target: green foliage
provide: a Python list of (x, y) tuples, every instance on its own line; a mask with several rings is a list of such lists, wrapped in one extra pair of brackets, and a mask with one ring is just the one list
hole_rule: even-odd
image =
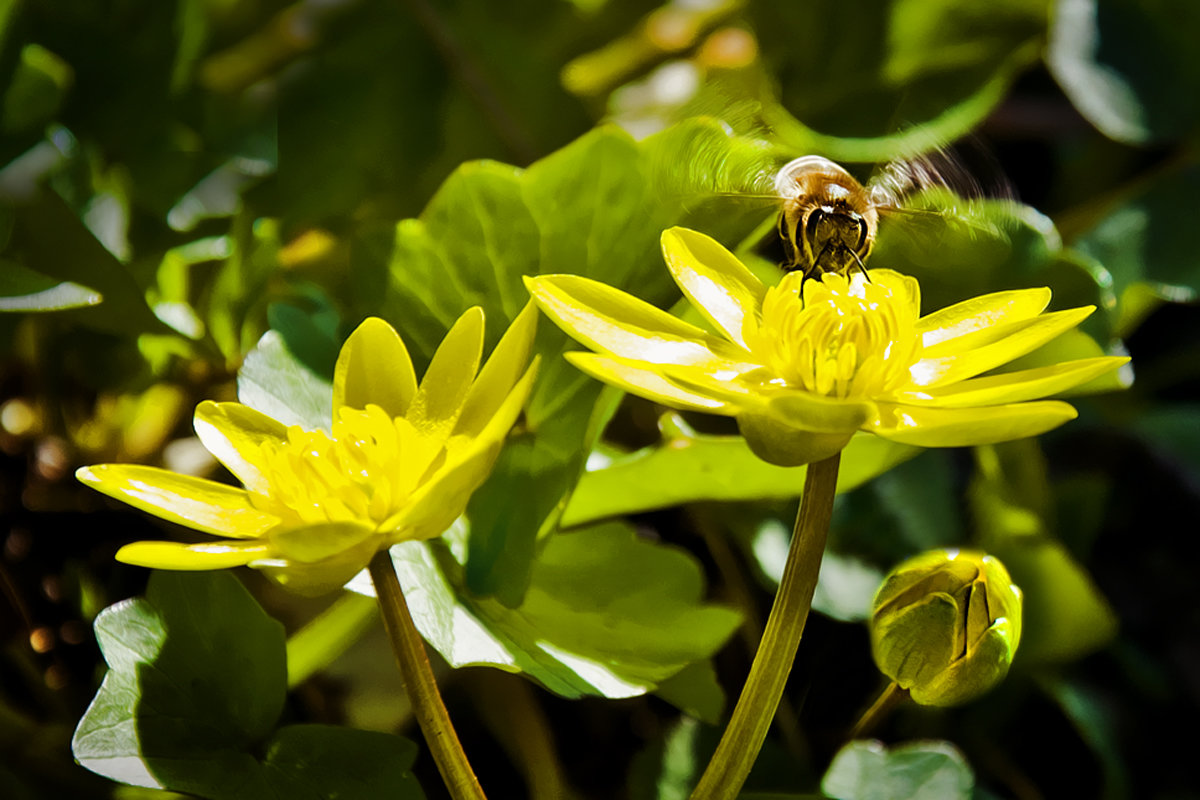
[(1191, 47), (1200, 31), (1200, 12), (1189, 3), (1079, 0), (1058, 3), (1049, 34), (1048, 66), (1077, 109), (1102, 132), (1116, 140), (1139, 144), (1184, 136), (1194, 131), (1200, 119), (1200, 103), (1192, 91), (1175, 91), (1178, 86), (1194, 86), (1200, 79), (1200, 70)]
[[(205, 797), (422, 796), (411, 772), (417, 748), (402, 738), (354, 729), (393, 729), (407, 718), (398, 690), (371, 671), (392, 659), (370, 631), (375, 612), (359, 594), (320, 607), (246, 584), (291, 636), (228, 577), (155, 575), (142, 598), (140, 571), (116, 569), (110, 556), (147, 524), (79, 491), (69, 482), (74, 466), (108, 461), (140, 461), (220, 477), (218, 468), (195, 457), (190, 410), (203, 399), (240, 400), (289, 424), (329, 428), (331, 379), (339, 344), (369, 314), (383, 316), (403, 336), (420, 372), (450, 325), (468, 306), (485, 310), (488, 350), (529, 299), (522, 278), (553, 273), (589, 275), (668, 309), (678, 298), (658, 246), (663, 229), (686, 224), (733, 248), (767, 285), (779, 280), (774, 171), (810, 152), (845, 162), (866, 183), (884, 164), (974, 137), (1009, 173), (1022, 202), (933, 187), (886, 216), (869, 262), (920, 278), (924, 310), (1018, 286), (1050, 286), (1055, 308), (1095, 304), (1085, 326), (1012, 364), (1010, 369), (1128, 351), (1135, 361), (1071, 398), (1081, 417), (1041, 440), (980, 449), (974, 453), (904, 448), (857, 436), (843, 453), (834, 521), (814, 609), (778, 723), (750, 786), (778, 797), (1193, 796), (1187, 741), (1167, 732), (1164, 720), (1198, 714), (1185, 655), (1198, 650), (1189, 567), (1200, 554), (1187, 531), (1200, 483), (1196, 297), (1200, 290), (1192, 208), (1200, 161), (1200, 13), (1193, 2), (1135, 0), (730, 0), (711, 4), (536, 0), (515, 3), (0, 0), (0, 796), (147, 797), (93, 775)], [(805, 468), (778, 468), (756, 459), (731, 427), (621, 400), (561, 358), (570, 346), (552, 325), (542, 324), (535, 348), (542, 361), (534, 393), (490, 477), (446, 539), (394, 551), (420, 627), (487, 790), (537, 796), (539, 758), (580, 798), (687, 796), (733, 703), (784, 560)], [(871, 597), (888, 569), (915, 553), (941, 547), (979, 547), (1000, 557), (1024, 593), (1024, 627), (1012, 674), (983, 701), (947, 715), (902, 706), (876, 733), (888, 746), (852, 741), (829, 762), (879, 674), (870, 665), (865, 622)], [(477, 710), (492, 705), (478, 664), (518, 673), (557, 696), (535, 692), (506, 730)], [(92, 619), (108, 666), (73, 630)], [(548, 751), (531, 750), (533, 720), (547, 716)], [(625, 770), (630, 751), (645, 747), (640, 770)], [(948, 742), (894, 744), (917, 734)]]
[(822, 791), (830, 797), (842, 800), (885, 800), (902, 797), (925, 800), (966, 800), (972, 796), (974, 777), (962, 754), (948, 742), (920, 742), (889, 748), (873, 741), (854, 741), (842, 748), (835, 757), (822, 781)]
[[(704, 500), (742, 501), (795, 497), (803, 484), (806, 467), (778, 467), (755, 457), (741, 437), (700, 435), (673, 413), (659, 422), (664, 438), (659, 444), (626, 454), (614, 454), (605, 466), (592, 468), (580, 479), (560, 522), (565, 528), (610, 517), (669, 507)], [(917, 453), (917, 449), (867, 435), (858, 435), (843, 452), (838, 479), (838, 491), (848, 491)]]
[(415, 799), (425, 796), (407, 771), (417, 753), (412, 743), (392, 736), (321, 725), (291, 725), (275, 729), (284, 704), (286, 668), (282, 626), (265, 613), (235, 579), (226, 573), (194, 575), (159, 572), (152, 579), (146, 595), (108, 608), (96, 618), (96, 634), (110, 669), (96, 697), (75, 732), (73, 754), (85, 767), (115, 780), (139, 786), (168, 789), (220, 800), (282, 795), (298, 797), (375, 797), (382, 793)]
[(534, 561), (528, 590), (521, 605), (511, 608), (495, 599), (475, 597), (464, 589), (461, 537), (450, 537), (451, 551), (437, 544), (410, 543), (392, 551), (403, 588), (409, 596), (414, 620), (424, 636), (452, 666), (483, 664), (522, 673), (562, 696), (630, 697), (649, 692), (693, 662), (710, 657), (734, 631), (740, 618), (733, 610), (702, 602), (703, 580), (697, 564), (687, 552), (640, 540), (625, 525), (609, 524), (570, 534), (554, 534)]

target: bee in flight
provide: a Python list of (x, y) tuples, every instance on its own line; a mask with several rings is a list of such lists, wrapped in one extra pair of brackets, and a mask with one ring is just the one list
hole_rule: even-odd
[[(807, 278), (831, 272), (847, 274), (856, 268), (866, 275), (865, 263), (874, 244), (881, 217), (891, 214), (939, 215), (903, 206), (903, 198), (921, 189), (948, 186), (944, 169), (956, 167), (941, 153), (947, 164), (945, 168), (928, 159), (892, 162), (864, 186), (841, 166), (821, 156), (809, 155), (791, 160), (775, 175), (774, 194), (783, 201), (777, 227), (785, 249), (784, 269), (802, 270)], [(960, 174), (957, 181), (965, 182)]]
[(879, 220), (879, 204), (874, 196), (845, 169), (824, 157), (811, 155), (794, 159), (780, 170), (775, 179), (775, 191), (784, 201), (777, 225), (786, 253), (785, 269), (803, 271), (808, 278), (830, 272), (846, 274), (855, 267), (865, 272), (865, 262), (874, 243)]

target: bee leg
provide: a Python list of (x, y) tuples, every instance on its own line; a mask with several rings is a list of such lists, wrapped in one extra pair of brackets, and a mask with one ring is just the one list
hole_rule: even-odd
[(854, 260), (857, 267), (865, 279), (870, 283), (871, 281), (863, 260), (859, 256), (857, 252), (853, 250), (848, 250)]

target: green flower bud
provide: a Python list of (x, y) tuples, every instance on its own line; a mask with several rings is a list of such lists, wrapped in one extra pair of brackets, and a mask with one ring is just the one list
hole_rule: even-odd
[(936, 550), (908, 559), (890, 572), (875, 596), (870, 624), (873, 656), (879, 669), (922, 705), (951, 706), (966, 702), (988, 691), (1005, 677), (1020, 640), (1022, 594), (997, 558), (974, 551)]

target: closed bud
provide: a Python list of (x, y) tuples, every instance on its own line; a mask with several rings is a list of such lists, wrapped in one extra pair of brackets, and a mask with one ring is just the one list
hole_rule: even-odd
[(921, 705), (952, 706), (974, 699), (1001, 681), (1005, 677), (1020, 640), (1022, 596), (1003, 565), (995, 557), (972, 551), (934, 550), (906, 560), (889, 573), (875, 596), (870, 625), (873, 656), (879, 669)]

